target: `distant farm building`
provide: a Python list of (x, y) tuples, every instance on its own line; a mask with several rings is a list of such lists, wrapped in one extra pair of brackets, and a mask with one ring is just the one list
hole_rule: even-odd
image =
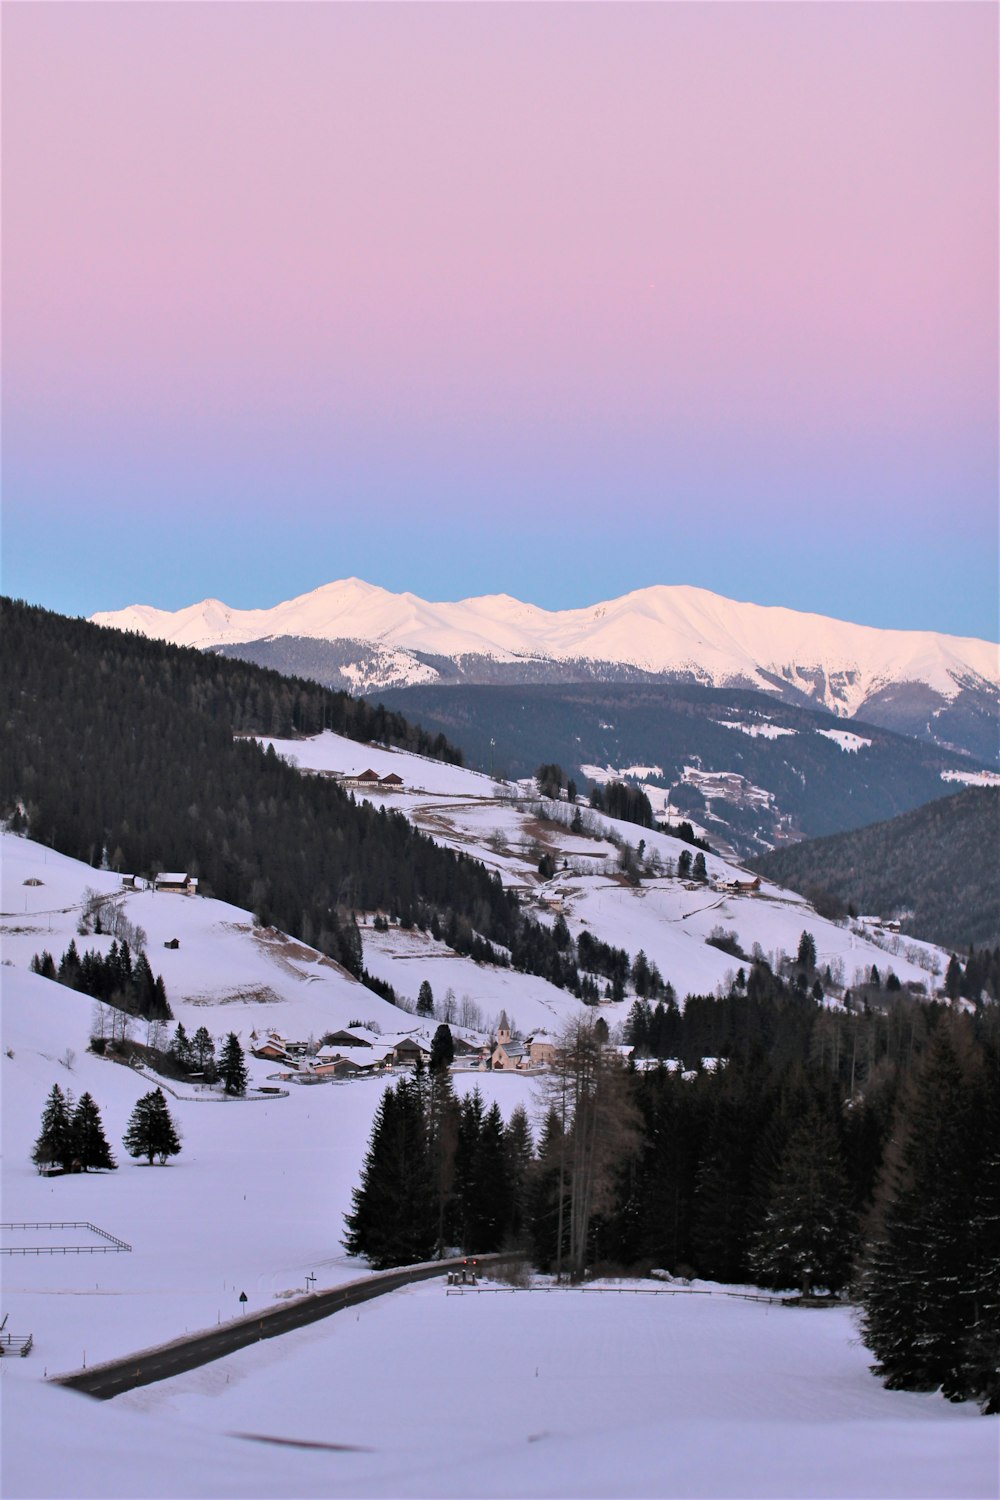
[(155, 892), (166, 892), (190, 895), (196, 895), (198, 888), (198, 878), (184, 872), (165, 872), (155, 876), (154, 887)]
[(761, 890), (761, 877), (756, 877), (750, 880), (719, 880), (716, 885), (717, 890), (728, 894), (747, 895), (755, 894)]

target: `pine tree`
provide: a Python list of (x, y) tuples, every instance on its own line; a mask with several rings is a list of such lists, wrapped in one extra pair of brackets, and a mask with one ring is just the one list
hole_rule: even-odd
[(985, 1070), (978, 1113), (982, 1122), (982, 1147), (977, 1168), (968, 1227), (969, 1286), (971, 1302), (969, 1324), (962, 1353), (960, 1393), (979, 1402), (985, 1415), (1000, 1415), (1000, 1055), (993, 1054)]
[(68, 1171), (74, 1159), (75, 1145), (72, 1121), (66, 1097), (58, 1084), (54, 1084), (47, 1098), (41, 1120), (41, 1132), (33, 1147), (31, 1159), (42, 1172), (47, 1166), (56, 1166)]
[(116, 1169), (116, 1164), (105, 1136), (99, 1110), (89, 1091), (80, 1097), (73, 1115), (72, 1126), (76, 1156), (85, 1172), (90, 1168), (105, 1169)]
[(970, 1143), (974, 1133), (969, 1104), (972, 1096), (948, 1026), (940, 1022), (900, 1103), (893, 1149), (888, 1153), (880, 1187), (876, 1224), (869, 1245), (862, 1281), (863, 1329), (866, 1341), (876, 1358), (875, 1370), (891, 1389), (961, 1391), (965, 1343), (974, 1317), (966, 1240), (972, 1197)]
[(815, 939), (810, 932), (803, 930), (800, 936), (797, 954), (797, 966), (809, 975), (815, 970), (817, 958)]
[(819, 1285), (834, 1293), (840, 1291), (848, 1280), (853, 1252), (853, 1220), (849, 1206), (849, 1192), (838, 1139), (827, 1115), (815, 1105), (792, 1131), (769, 1192), (765, 1219), (752, 1244), (749, 1267), (761, 1285), (776, 1287), (799, 1286), (806, 1297)]
[(192, 1040), (192, 1050), (194, 1064), (199, 1071), (206, 1074), (214, 1072), (215, 1064), (215, 1049), (213, 1039), (205, 1026), (200, 1025)]
[(548, 1111), (542, 1126), (537, 1156), (532, 1164), (527, 1183), (526, 1204), (527, 1226), (535, 1264), (543, 1271), (562, 1264), (568, 1250), (566, 1231), (568, 1224), (564, 1191), (566, 1144), (560, 1109), (554, 1104)]
[(376, 1116), (359, 1186), (352, 1190), (353, 1211), (345, 1217), (346, 1235), (343, 1242), (350, 1255), (364, 1255), (375, 1269), (428, 1260), (434, 1251), (437, 1225), (424, 1110), (419, 1082), (405, 1078), (384, 1093)]
[(464, 1250), (475, 1253), (486, 1253), (500, 1249), (503, 1244), (511, 1207), (510, 1167), (505, 1145), (503, 1120), (498, 1103), (494, 1101), (484, 1115), (466, 1181)]
[(507, 1168), (506, 1172), (509, 1192), (509, 1205), (507, 1213), (507, 1230), (511, 1238), (516, 1241), (520, 1240), (525, 1226), (527, 1203), (528, 1183), (533, 1157), (533, 1141), (527, 1113), (523, 1104), (517, 1104), (504, 1131), (504, 1144)]
[(123, 1142), (130, 1155), (135, 1158), (146, 1156), (149, 1164), (153, 1164), (154, 1156), (164, 1165), (169, 1156), (178, 1154), (182, 1148), (161, 1089), (157, 1088), (138, 1099), (128, 1122)]
[(226, 1094), (236, 1096), (245, 1096), (248, 1081), (248, 1075), (243, 1051), (236, 1033), (229, 1032), (218, 1065)]
[(415, 1014), (425, 1017), (433, 1015), (434, 1011), (433, 993), (429, 981), (423, 980), (419, 988)]
[(446, 1243), (452, 1242), (456, 1151), (458, 1139), (460, 1108), (453, 1090), (450, 1071), (447, 1065), (434, 1066), (433, 1058), (424, 1091), (426, 1112), (429, 1173), (436, 1212), (436, 1254), (442, 1256)]
[(178, 1023), (173, 1037), (170, 1042), (169, 1051), (172, 1058), (179, 1067), (185, 1070), (190, 1068), (192, 1060), (192, 1048), (183, 1023)]
[(454, 1060), (454, 1039), (450, 1028), (447, 1024), (443, 1023), (437, 1027), (432, 1041), (429, 1067), (432, 1073), (442, 1068), (447, 1069)]

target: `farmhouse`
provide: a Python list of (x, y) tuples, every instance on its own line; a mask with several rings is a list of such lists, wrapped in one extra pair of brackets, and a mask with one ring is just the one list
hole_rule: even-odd
[(395, 1064), (407, 1064), (416, 1066), (418, 1059), (426, 1065), (430, 1060), (430, 1050), (411, 1037), (406, 1037), (395, 1044), (391, 1055)]
[(154, 891), (159, 892), (170, 892), (196, 896), (198, 888), (198, 878), (184, 872), (165, 872), (157, 875), (154, 881)]
[(364, 772), (354, 775), (348, 775), (343, 778), (343, 784), (347, 787), (357, 787), (363, 789), (371, 789), (380, 785), (380, 779), (374, 770), (368, 768)]
[(749, 895), (759, 892), (761, 887), (761, 880), (759, 876), (749, 880), (718, 880), (716, 887), (720, 892)]
[(348, 1030), (343, 1029), (333, 1032), (327, 1033), (324, 1039), (324, 1047), (341, 1046), (371, 1048), (372, 1043), (362, 1037), (356, 1036)]
[(553, 1038), (544, 1032), (537, 1032), (527, 1039), (527, 1045), (530, 1062), (532, 1066), (551, 1066), (555, 1059), (556, 1044)]

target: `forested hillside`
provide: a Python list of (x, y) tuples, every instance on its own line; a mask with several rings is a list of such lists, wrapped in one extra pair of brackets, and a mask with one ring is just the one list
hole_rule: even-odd
[(358, 803), (329, 781), (305, 777), (251, 739), (234, 739), (234, 732), (315, 732), (324, 725), (457, 757), (444, 740), (420, 735), (401, 718), (307, 683), (299, 683), (261, 669), (61, 617), (23, 604), (4, 600), (0, 643), (0, 813), (40, 841), (88, 863), (129, 871), (184, 870), (201, 878), (203, 891), (252, 909), (261, 923), (278, 925), (359, 973), (361, 948), (352, 912), (380, 908), (410, 921), (440, 916), (451, 940), (467, 946), (476, 934), (512, 949), (520, 967), (560, 967), (561, 958), (549, 933), (522, 917), (515, 901), (478, 861), (441, 849), (398, 814)]
[[(588, 779), (581, 766), (654, 768), (641, 776), (653, 786), (671, 788), (671, 803), (749, 857), (795, 838), (824, 836), (897, 814), (954, 792), (941, 772), (971, 769), (968, 758), (857, 720), (846, 721), (821, 710), (785, 704), (760, 691), (710, 688), (694, 684), (582, 684), (570, 685), (412, 687), (380, 694), (381, 701), (461, 745), (469, 765), (511, 776), (530, 775), (541, 761), (558, 761), (582, 785)], [(726, 782), (711, 779), (715, 772), (732, 779)]]
[(767, 877), (802, 893), (822, 908), (831, 903), (857, 912), (900, 917), (902, 930), (951, 948), (994, 947), (1000, 939), (1000, 787), (971, 788), (898, 817), (857, 830), (799, 844), (764, 856), (756, 865)]

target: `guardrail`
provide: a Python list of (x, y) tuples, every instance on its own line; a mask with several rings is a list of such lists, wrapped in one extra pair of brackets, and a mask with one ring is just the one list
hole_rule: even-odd
[(131, 1252), (132, 1246), (110, 1233), (87, 1221), (39, 1221), (35, 1222), (0, 1222), (0, 1232), (78, 1229), (85, 1229), (107, 1243), (88, 1245), (60, 1245), (0, 1246), (0, 1255), (116, 1253)]

